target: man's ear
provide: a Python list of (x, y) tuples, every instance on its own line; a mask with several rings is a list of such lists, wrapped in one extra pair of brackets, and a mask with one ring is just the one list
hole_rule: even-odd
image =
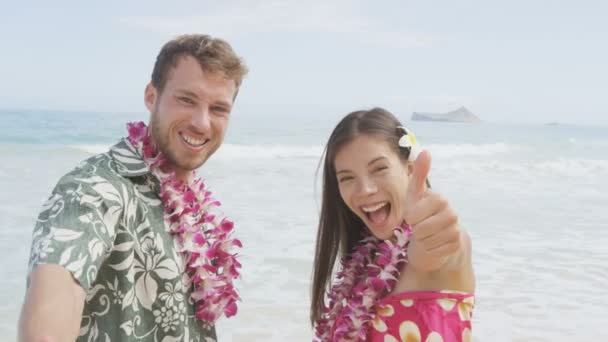
[(154, 86), (150, 83), (148, 83), (145, 89), (144, 96), (144, 101), (145, 105), (151, 114), (151, 112), (155, 109), (157, 100), (159, 95), (157, 90), (155, 86)]

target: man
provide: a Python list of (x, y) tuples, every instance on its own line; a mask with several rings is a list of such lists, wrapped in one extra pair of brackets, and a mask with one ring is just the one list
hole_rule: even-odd
[(150, 113), (149, 129), (142, 123), (130, 125), (130, 136), (112, 147), (108, 152), (90, 158), (60, 180), (39, 216), (34, 230), (27, 290), (20, 321), (19, 336), (20, 341), (215, 341), (214, 322), (220, 315), (235, 315), (238, 297), (230, 280), (237, 277), (239, 264), (226, 248), (241, 244), (230, 236), (232, 224), (222, 216), (210, 213), (217, 204), (193, 174), (219, 147), (223, 140), (234, 101), (247, 68), (226, 41), (203, 35), (183, 35), (165, 44), (158, 55), (150, 81), (145, 90), (144, 102)]

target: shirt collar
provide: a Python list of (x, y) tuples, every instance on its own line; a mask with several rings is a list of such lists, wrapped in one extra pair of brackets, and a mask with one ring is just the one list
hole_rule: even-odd
[(127, 138), (123, 138), (116, 144), (109, 149), (109, 154), (114, 161), (116, 166), (117, 172), (124, 177), (139, 177), (150, 173), (150, 170), (137, 150), (130, 142)]

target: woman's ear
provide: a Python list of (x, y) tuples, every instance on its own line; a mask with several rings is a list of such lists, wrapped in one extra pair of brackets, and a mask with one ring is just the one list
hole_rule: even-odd
[(401, 166), (403, 167), (403, 171), (404, 171), (408, 178), (412, 175), (413, 171), (413, 163), (409, 161), (401, 159)]
[(408, 176), (411, 176), (413, 172), (414, 166), (413, 162), (408, 161), (407, 164), (407, 172)]

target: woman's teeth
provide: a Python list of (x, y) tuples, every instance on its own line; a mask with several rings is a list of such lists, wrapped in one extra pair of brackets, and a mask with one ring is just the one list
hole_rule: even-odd
[(362, 207), (362, 210), (367, 213), (373, 212), (378, 210), (385, 206), (389, 202), (384, 202), (373, 206), (366, 207)]

